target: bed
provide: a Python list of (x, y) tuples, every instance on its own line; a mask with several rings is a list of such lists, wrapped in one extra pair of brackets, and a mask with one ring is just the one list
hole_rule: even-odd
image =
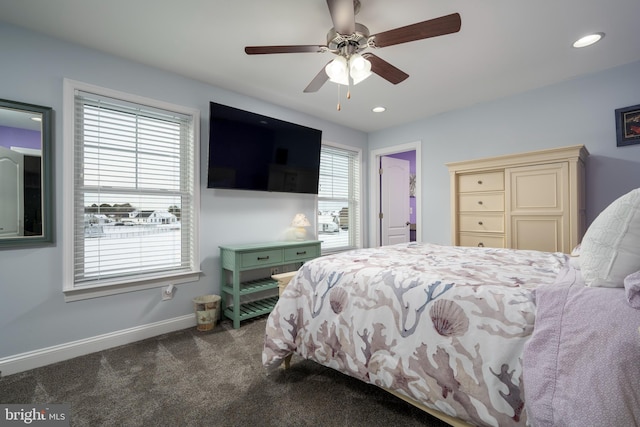
[(640, 272), (640, 188), (615, 202), (593, 221), (574, 257), (565, 254), (522, 250), (447, 246), (425, 243), (412, 243), (358, 250), (319, 258), (305, 264), (287, 286), (267, 320), (262, 363), (272, 370), (296, 354), (387, 390), (453, 425), (538, 426), (640, 425)]

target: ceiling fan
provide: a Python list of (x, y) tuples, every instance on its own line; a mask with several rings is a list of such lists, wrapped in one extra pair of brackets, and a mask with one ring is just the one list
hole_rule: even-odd
[(330, 61), (315, 77), (304, 90), (304, 92), (316, 92), (329, 80), (346, 85), (359, 83), (373, 73), (396, 85), (410, 76), (381, 58), (369, 52), (360, 53), (369, 48), (380, 48), (458, 32), (461, 27), (461, 16), (456, 13), (371, 35), (367, 27), (355, 21), (355, 15), (360, 11), (360, 0), (326, 0), (334, 27), (328, 32), (326, 45), (289, 45), (267, 46), (245, 46), (245, 53), (249, 55), (289, 53), (323, 53), (329, 51), (337, 56), (334, 60)]

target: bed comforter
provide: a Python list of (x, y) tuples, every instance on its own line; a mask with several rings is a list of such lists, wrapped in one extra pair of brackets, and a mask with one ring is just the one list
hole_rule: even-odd
[(289, 355), (294, 353), (369, 383), (395, 391), (426, 406), (476, 425), (526, 425), (523, 394), (523, 346), (533, 331), (535, 308), (532, 290), (542, 285), (553, 283), (568, 258), (563, 254), (504, 249), (458, 247), (411, 243), (355, 251), (319, 258), (304, 265), (288, 285), (267, 321), (263, 357), (264, 366), (275, 368)]

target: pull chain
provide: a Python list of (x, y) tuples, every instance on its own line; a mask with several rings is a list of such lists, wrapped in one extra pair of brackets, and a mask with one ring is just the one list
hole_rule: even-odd
[[(342, 85), (338, 84), (338, 96), (337, 111), (341, 111), (340, 94)], [(348, 85), (346, 99), (351, 99), (350, 86), (351, 85)]]

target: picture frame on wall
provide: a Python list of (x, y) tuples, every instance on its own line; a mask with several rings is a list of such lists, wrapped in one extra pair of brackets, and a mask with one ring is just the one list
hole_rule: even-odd
[(618, 147), (631, 145), (640, 144), (640, 104), (633, 106), (617, 109), (615, 111), (616, 123), (617, 145)]

